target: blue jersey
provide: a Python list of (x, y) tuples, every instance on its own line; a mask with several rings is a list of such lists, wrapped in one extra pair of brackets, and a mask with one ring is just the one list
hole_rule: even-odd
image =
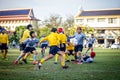
[(89, 44), (93, 44), (94, 43), (96, 39), (94, 38), (90, 38), (88, 41)]
[(78, 41), (78, 45), (83, 45), (84, 41), (85, 38), (86, 40), (86, 36), (81, 32), (80, 34), (76, 33), (74, 34), (74, 38)]
[(25, 43), (26, 47), (35, 47), (38, 42), (39, 44), (39, 40), (35, 38), (31, 39), (32, 38), (29, 38), (23, 42), (24, 45)]

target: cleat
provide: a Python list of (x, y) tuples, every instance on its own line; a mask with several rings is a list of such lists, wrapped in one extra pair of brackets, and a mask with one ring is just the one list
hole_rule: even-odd
[(69, 66), (62, 66), (63, 69), (65, 69), (69, 68)]
[(56, 62), (54, 62), (54, 64), (59, 64)]
[(37, 63), (37, 61), (33, 61), (33, 65), (36, 65)]
[(76, 61), (73, 59), (71, 59), (71, 61)]
[(18, 63), (22, 65), (24, 63), (20, 62)]
[(17, 65), (18, 63), (17, 59), (15, 62), (14, 60), (14, 65)]
[(27, 60), (25, 59), (21, 60), (26, 64), (27, 64)]
[(42, 65), (39, 61), (37, 64), (38, 69), (40, 69)]
[(70, 62), (70, 60), (66, 60), (65, 62)]

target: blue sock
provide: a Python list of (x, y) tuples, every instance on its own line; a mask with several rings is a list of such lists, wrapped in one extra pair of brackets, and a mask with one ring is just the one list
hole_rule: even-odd
[(38, 55), (34, 54), (34, 61), (36, 61), (37, 56)]

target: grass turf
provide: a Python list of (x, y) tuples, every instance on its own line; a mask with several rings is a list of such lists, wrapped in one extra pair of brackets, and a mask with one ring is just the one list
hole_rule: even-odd
[[(95, 51), (97, 54), (96, 58), (94, 63), (78, 65), (79, 64), (74, 64), (70, 62), (71, 63), (67, 63), (70, 67), (69, 69), (65, 70), (61, 68), (60, 64), (54, 64), (54, 59), (52, 59), (44, 63), (42, 67), (39, 71), (35, 71), (31, 61), (27, 61), (29, 62), (28, 64), (18, 65), (14, 66), (13, 64), (14, 60), (18, 57), (19, 53), (19, 50), (15, 49), (10, 49), (8, 53), (8, 57), (9, 59), (10, 60), (6, 61), (0, 59), (0, 80), (120, 80), (120, 50), (102, 49), (95, 49)], [(40, 49), (38, 49), (39, 51), (40, 54)], [(38, 58), (40, 55), (39, 53)], [(83, 53), (85, 51), (84, 49)], [(1, 58), (1, 54), (0, 56)]]

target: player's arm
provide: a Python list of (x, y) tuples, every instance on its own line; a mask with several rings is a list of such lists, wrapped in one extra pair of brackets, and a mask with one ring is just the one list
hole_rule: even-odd
[(44, 38), (39, 41), (39, 45), (40, 44), (43, 42), (48, 40), (48, 36)]
[(29, 42), (29, 38), (24, 41), (23, 40), (23, 44), (27, 44)]

